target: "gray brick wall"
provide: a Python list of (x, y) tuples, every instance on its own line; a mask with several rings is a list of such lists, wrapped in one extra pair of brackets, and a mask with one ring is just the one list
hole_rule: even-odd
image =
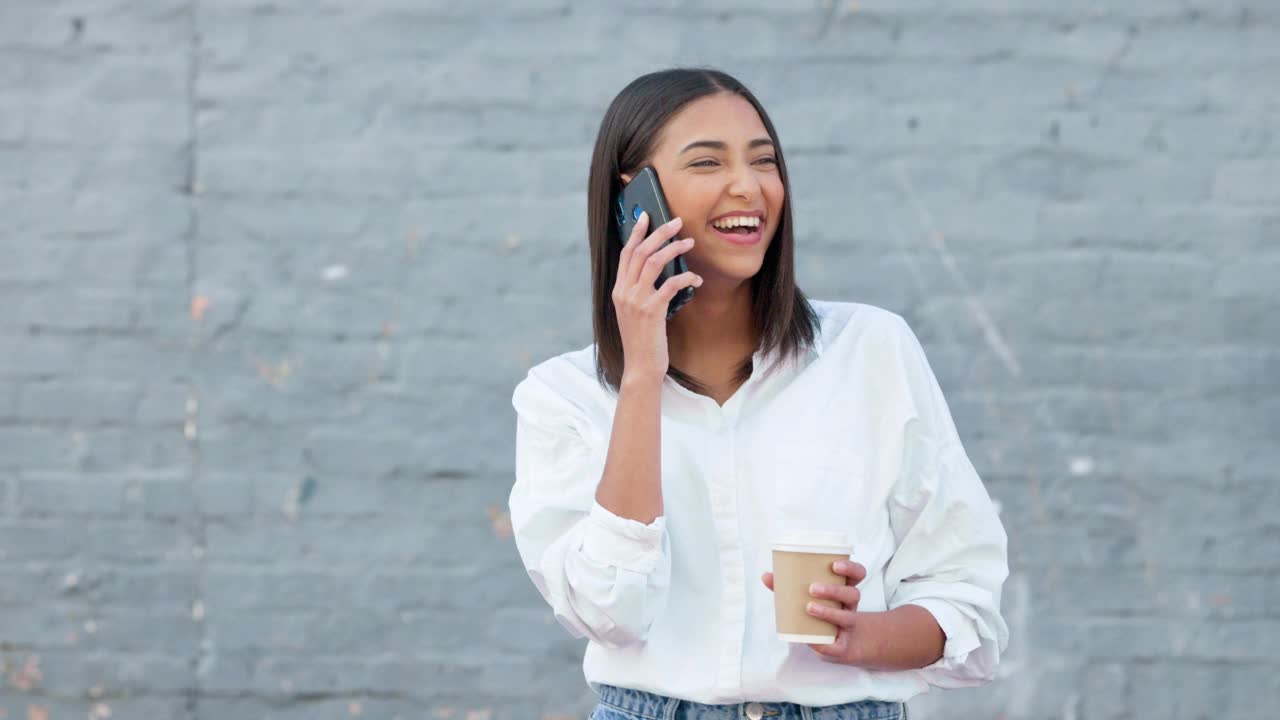
[(1023, 0), (524, 2), (185, 0), (6, 0), (0, 4), (0, 507), (0, 718), (419, 718), (477, 720), (583, 718), (591, 701), (578, 669), (583, 645), (563, 634), (520, 569), (504, 511), (513, 462), (512, 388), (532, 363), (590, 342), (583, 195), (592, 138), (605, 104), (634, 75), (674, 63), (712, 63), (742, 77), (774, 113), (793, 173), (801, 285), (814, 297), (873, 302), (903, 314), (921, 334), (975, 463), (1003, 508), (1014, 568), (1004, 598), (1014, 637), (998, 682), (982, 690), (927, 694), (911, 704), (917, 718), (1256, 718), (1280, 701), (1280, 298), (1280, 5), (1273, 1), (1165, 0), (1071, 3)]

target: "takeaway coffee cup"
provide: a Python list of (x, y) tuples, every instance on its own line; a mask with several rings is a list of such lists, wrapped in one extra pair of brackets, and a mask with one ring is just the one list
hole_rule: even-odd
[(847, 578), (834, 572), (832, 566), (835, 561), (849, 559), (853, 549), (844, 533), (801, 531), (787, 531), (776, 537), (772, 546), (774, 583), (775, 621), (778, 637), (789, 642), (823, 644), (831, 644), (836, 640), (837, 626), (808, 614), (806, 608), (809, 601), (835, 608), (842, 607), (838, 601), (826, 598), (814, 598), (809, 592), (810, 584), (817, 582), (832, 585), (845, 585)]

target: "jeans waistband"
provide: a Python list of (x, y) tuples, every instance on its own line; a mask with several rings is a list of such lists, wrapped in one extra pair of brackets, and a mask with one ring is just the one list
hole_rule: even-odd
[(905, 716), (905, 703), (868, 700), (828, 706), (814, 707), (785, 702), (748, 702), (723, 705), (703, 704), (644, 691), (601, 684), (598, 692), (601, 702), (618, 710), (646, 720), (902, 720)]

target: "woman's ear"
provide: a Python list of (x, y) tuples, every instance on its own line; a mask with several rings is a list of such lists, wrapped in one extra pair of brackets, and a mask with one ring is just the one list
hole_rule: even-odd
[(628, 184), (632, 181), (632, 176), (626, 173), (622, 173), (620, 176), (624, 185)]

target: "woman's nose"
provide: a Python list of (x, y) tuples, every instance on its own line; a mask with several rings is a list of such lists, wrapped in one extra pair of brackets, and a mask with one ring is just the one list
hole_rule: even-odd
[(735, 170), (731, 178), (729, 188), (730, 194), (747, 198), (752, 198), (758, 194), (760, 186), (758, 181), (754, 174), (750, 168)]

